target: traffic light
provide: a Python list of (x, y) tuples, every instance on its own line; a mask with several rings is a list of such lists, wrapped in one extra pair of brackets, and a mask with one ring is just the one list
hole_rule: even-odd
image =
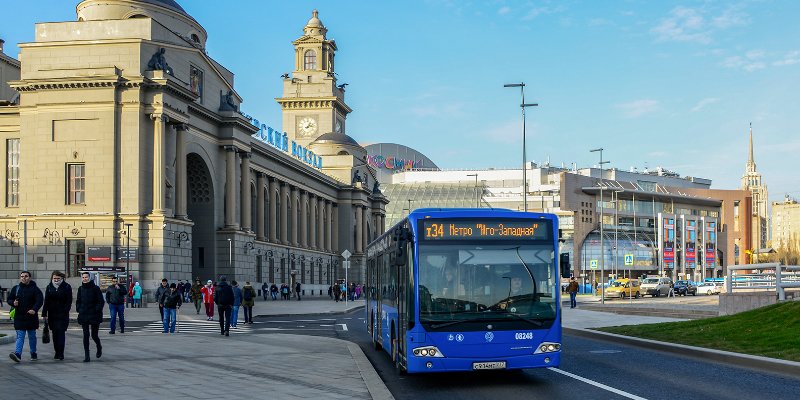
[(572, 274), (570, 273), (571, 269), (569, 253), (561, 253), (560, 256), (560, 270), (561, 276), (565, 278), (569, 277)]

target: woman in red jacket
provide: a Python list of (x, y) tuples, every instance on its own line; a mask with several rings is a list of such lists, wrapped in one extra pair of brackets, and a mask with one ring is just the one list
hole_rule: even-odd
[(201, 289), (201, 293), (203, 297), (203, 301), (205, 308), (206, 314), (209, 321), (213, 320), (214, 312), (214, 293), (215, 289), (211, 280), (208, 280), (206, 285)]

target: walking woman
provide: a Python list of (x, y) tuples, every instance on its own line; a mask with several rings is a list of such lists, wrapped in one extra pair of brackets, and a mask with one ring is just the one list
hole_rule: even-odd
[(243, 299), (241, 303), (244, 309), (245, 324), (253, 324), (253, 308), (256, 296), (257, 296), (256, 292), (249, 281), (245, 283), (243, 291)]
[(102, 321), (103, 315), (104, 302), (102, 293), (99, 287), (91, 280), (89, 272), (83, 272), (81, 275), (82, 284), (79, 288), (77, 293), (76, 310), (78, 313), (78, 323), (83, 327), (83, 341), (85, 356), (84, 362), (90, 362), (89, 341), (90, 331), (91, 329), (91, 337), (96, 345), (96, 357), (100, 358), (102, 354), (102, 346), (98, 334), (99, 330), (99, 326)]
[(55, 353), (54, 359), (59, 360), (64, 360), (65, 336), (69, 322), (69, 313), (72, 307), (73, 296), (71, 287), (65, 280), (65, 274), (59, 271), (54, 271), (51, 275), (51, 283), (45, 288), (44, 304), (42, 313), (42, 317), (47, 319), (49, 328), (52, 330), (52, 340)]
[(39, 327), (38, 311), (43, 306), (43, 296), (41, 291), (37, 286), (35, 282), (31, 280), (31, 274), (27, 271), (21, 271), (19, 277), (20, 281), (18, 285), (13, 287), (7, 298), (8, 303), (15, 308), (14, 327), (16, 331), (16, 340), (15, 351), (9, 355), (14, 362), (20, 362), (22, 354), (25, 338), (27, 336), (29, 340), (30, 352), (31, 361), (37, 360), (36, 331)]
[(136, 282), (134, 287), (133, 288), (133, 307), (136, 308), (141, 308), (142, 289), (139, 282)]

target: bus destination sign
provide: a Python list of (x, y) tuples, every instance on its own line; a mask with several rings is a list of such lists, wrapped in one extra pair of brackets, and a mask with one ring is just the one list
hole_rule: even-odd
[(539, 220), (506, 220), (484, 219), (460, 220), (447, 220), (427, 219), (422, 221), (422, 239), (427, 240), (482, 240), (486, 239), (505, 240), (551, 240), (552, 228), (552, 221), (543, 219)]

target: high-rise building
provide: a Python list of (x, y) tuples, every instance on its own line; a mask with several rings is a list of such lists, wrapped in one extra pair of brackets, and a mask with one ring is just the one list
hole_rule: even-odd
[(796, 251), (800, 250), (800, 203), (786, 195), (784, 201), (772, 203), (771, 225), (772, 239), (772, 247), (776, 250), (786, 250), (793, 249)]
[(752, 217), (753, 221), (752, 226), (752, 249), (745, 249), (753, 253), (757, 253), (762, 249), (767, 248), (769, 226), (768, 203), (768, 193), (766, 184), (763, 183), (761, 174), (757, 172), (756, 164), (754, 160), (754, 153), (752, 123), (750, 125), (749, 148), (749, 157), (746, 166), (745, 173), (741, 179), (741, 188), (750, 191), (752, 195)]

